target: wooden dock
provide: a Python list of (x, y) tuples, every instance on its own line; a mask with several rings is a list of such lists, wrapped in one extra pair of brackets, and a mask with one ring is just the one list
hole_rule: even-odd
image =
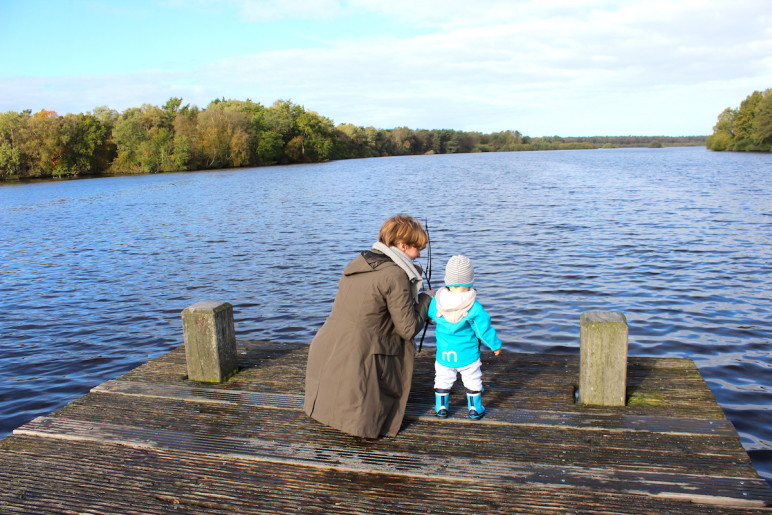
[(771, 510), (772, 489), (758, 476), (738, 438), (691, 360), (630, 357), (628, 375), (628, 405), (620, 408), (589, 408), (574, 404), (579, 355), (504, 354), (484, 357), (487, 414), (480, 422), (466, 419), (463, 393), (458, 385), (451, 398), (452, 415), (444, 421), (433, 416), (432, 350), (419, 354), (407, 418), (399, 437), (374, 440), (354, 438), (325, 427), (306, 417), (301, 408), (307, 346), (259, 342), (238, 342), (240, 373), (223, 385), (207, 385), (188, 381), (182, 347), (100, 386), (47, 417), (36, 418), (0, 442), (0, 513), (272, 513), (335, 514), (646, 513), (757, 513)]

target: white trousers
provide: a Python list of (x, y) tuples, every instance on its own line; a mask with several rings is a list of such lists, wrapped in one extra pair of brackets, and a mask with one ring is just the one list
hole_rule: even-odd
[(483, 391), (481, 364), (480, 359), (467, 366), (459, 368), (450, 368), (440, 364), (435, 361), (435, 376), (434, 389), (451, 389), (457, 378), (457, 374), (461, 374), (462, 381), (465, 388), (472, 391)]

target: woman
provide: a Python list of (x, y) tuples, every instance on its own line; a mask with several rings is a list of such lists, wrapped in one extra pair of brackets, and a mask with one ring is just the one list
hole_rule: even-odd
[(431, 295), (419, 292), (421, 285), (421, 269), (413, 263), (428, 242), (428, 235), (420, 223), (408, 215), (397, 215), (385, 221), (372, 250), (362, 252), (349, 263), (344, 270), (330, 315), (310, 344), (305, 383), (305, 412), (317, 421), (351, 435), (367, 438), (396, 435), (400, 429), (411, 385), (414, 359), (414, 337), (424, 325)]

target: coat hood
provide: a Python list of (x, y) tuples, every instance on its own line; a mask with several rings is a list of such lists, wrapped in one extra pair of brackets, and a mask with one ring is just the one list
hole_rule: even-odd
[(347, 276), (362, 273), (372, 272), (385, 263), (393, 263), (392, 259), (381, 253), (367, 250), (369, 251), (362, 251), (361, 254), (351, 261), (344, 270), (343, 274)]
[(469, 309), (472, 307), (476, 299), (476, 290), (472, 289), (466, 292), (461, 292), (457, 293), (450, 291), (448, 288), (444, 287), (437, 291), (436, 298), (437, 315), (445, 318), (448, 322), (455, 323), (459, 321), (468, 314)]

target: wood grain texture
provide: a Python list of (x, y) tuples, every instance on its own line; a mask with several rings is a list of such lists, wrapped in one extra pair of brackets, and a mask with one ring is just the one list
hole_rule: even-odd
[(105, 384), (46, 417), (33, 420), (0, 442), (0, 505), (3, 513), (506, 513), (757, 513), (770, 510), (772, 491), (756, 473), (735, 432), (690, 360), (629, 357), (628, 396), (633, 401), (622, 407), (589, 407), (574, 402), (579, 372), (579, 355), (508, 354), (484, 359), (486, 417), (476, 422), (464, 417), (464, 395), (459, 386), (451, 394), (451, 416), (443, 421), (433, 415), (433, 355), (429, 349), (418, 355), (412, 393), (402, 431), (397, 437), (372, 440), (351, 437), (312, 421), (301, 410), (307, 346), (261, 342), (239, 342), (239, 373), (224, 384), (189, 382), (182, 346)]

